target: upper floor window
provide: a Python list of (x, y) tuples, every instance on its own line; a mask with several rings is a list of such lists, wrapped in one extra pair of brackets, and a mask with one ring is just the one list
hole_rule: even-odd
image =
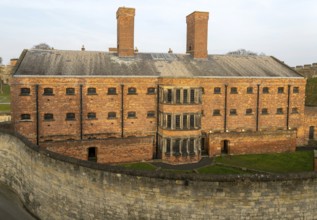
[(53, 89), (51, 88), (44, 88), (44, 92), (43, 95), (53, 95)]
[(219, 87), (215, 87), (214, 90), (214, 94), (221, 94), (221, 88)]
[(230, 115), (237, 115), (237, 113), (236, 109), (230, 109)]
[(194, 89), (190, 89), (190, 103), (195, 103), (195, 90)]
[(246, 115), (251, 115), (252, 113), (252, 109), (246, 109)]
[(96, 119), (96, 113), (94, 112), (90, 112), (87, 114), (87, 118), (90, 119)]
[(66, 95), (75, 95), (75, 88), (66, 88)]
[(54, 115), (51, 113), (48, 113), (44, 114), (44, 120), (54, 120)]
[(247, 94), (252, 94), (253, 92), (253, 87), (247, 87)]
[(265, 115), (269, 114), (268, 113), (268, 109), (267, 108), (263, 108), (262, 110), (262, 114)]
[(293, 87), (293, 93), (299, 93), (299, 87)]
[(147, 89), (147, 94), (155, 94), (156, 92), (155, 88), (151, 87)]
[(298, 110), (298, 108), (294, 107), (296, 108), (292, 108), (292, 114), (296, 114), (299, 113)]
[(167, 128), (171, 128), (172, 126), (172, 117), (169, 113), (167, 116)]
[(213, 116), (220, 116), (221, 114), (220, 115), (220, 110), (218, 109), (214, 109), (213, 112)]
[(155, 116), (155, 112), (153, 111), (148, 111), (147, 113), (147, 117), (150, 118), (154, 118)]
[(269, 92), (269, 88), (268, 87), (264, 87), (262, 90), (263, 94), (268, 94)]
[(188, 103), (188, 91), (189, 90), (185, 89), (183, 91), (183, 103), (186, 104)]
[(172, 103), (172, 89), (168, 89), (167, 92), (167, 103)]
[(30, 95), (30, 88), (21, 88), (20, 93), (20, 95)]
[(283, 108), (277, 108), (276, 114), (283, 114)]
[(116, 89), (117, 88), (112, 87), (110, 88), (108, 88), (108, 93), (106, 94), (111, 95), (116, 95), (117, 94)]
[(87, 89), (87, 94), (90, 95), (96, 95), (97, 93), (96, 92), (96, 88), (91, 87)]
[(181, 103), (181, 90), (180, 89), (176, 89), (176, 102), (177, 104)]
[(21, 114), (21, 120), (30, 120), (31, 118), (30, 114)]
[(112, 119), (116, 118), (116, 112), (109, 112), (108, 115), (108, 119)]
[(175, 125), (176, 129), (180, 129), (181, 127), (181, 116), (180, 115), (176, 115), (175, 118)]
[(278, 87), (278, 93), (280, 94), (284, 93), (284, 87)]
[(135, 111), (132, 111), (128, 112), (128, 118), (136, 118), (136, 112)]
[(135, 92), (137, 92), (136, 88), (132, 87), (128, 88), (128, 93), (129, 95), (134, 94), (138, 94)]
[(66, 120), (75, 120), (75, 113), (66, 113)]
[(234, 94), (238, 94), (238, 91), (236, 87), (231, 87), (231, 92), (229, 93)]

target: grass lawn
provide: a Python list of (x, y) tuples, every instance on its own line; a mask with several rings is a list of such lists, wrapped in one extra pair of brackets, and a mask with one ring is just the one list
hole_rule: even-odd
[(312, 79), (307, 79), (306, 90), (306, 94), (305, 105), (312, 106), (317, 106), (317, 78), (310, 78)]
[(10, 104), (0, 104), (0, 112), (10, 112)]
[(299, 172), (308, 171), (313, 171), (313, 151), (300, 151), (298, 152), (288, 153), (272, 154), (250, 155), (242, 155), (232, 156), (216, 157), (216, 163), (223, 163), (223, 164), (252, 169), (268, 172), (277, 173)]
[(0, 112), (10, 112), (11, 108), (10, 109), (10, 104), (1, 104), (2, 103), (9, 103), (11, 102), (10, 95), (10, 89), (9, 85), (2, 85), (4, 86), (3, 89), (4, 93), (0, 93), (0, 108)]
[(156, 167), (154, 165), (144, 162), (145, 163), (139, 162), (141, 163), (133, 163), (118, 165), (121, 166), (131, 169), (140, 170), (147, 170), (152, 171), (156, 170)]

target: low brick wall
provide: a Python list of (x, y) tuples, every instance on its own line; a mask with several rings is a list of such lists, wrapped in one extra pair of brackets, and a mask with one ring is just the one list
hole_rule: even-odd
[(46, 148), (47, 150), (83, 160), (87, 160), (88, 156), (88, 147), (96, 147), (97, 151), (97, 163), (112, 163), (133, 162), (145, 160), (151, 160), (153, 156), (153, 145), (154, 137), (150, 136), (151, 137), (132, 137), (121, 139), (90, 140), (78, 141), (71, 141), (51, 142), (43, 143), (39, 146)]
[(313, 172), (298, 174), (270, 175), (238, 175), (214, 176), (208, 175), (137, 171), (126, 170), (122, 168), (83, 161), (67, 157), (41, 149), (31, 144), (22, 137), (21, 139), (7, 133), (0, 132), (0, 182), (10, 186), (20, 197), (26, 208), (41, 219), (179, 219), (307, 219), (314, 219), (317, 215), (317, 174)]
[(221, 154), (221, 150), (224, 146), (224, 141), (228, 142), (227, 150), (229, 154), (255, 154), (270, 153), (291, 152), (295, 151), (296, 147), (296, 131), (291, 130), (291, 131), (282, 130), (280, 131), (270, 131), (237, 133), (235, 132), (223, 133), (209, 134), (209, 155), (212, 156)]

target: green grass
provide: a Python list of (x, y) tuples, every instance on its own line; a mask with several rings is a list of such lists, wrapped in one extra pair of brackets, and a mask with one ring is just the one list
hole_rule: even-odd
[(309, 78), (311, 79), (307, 79), (306, 90), (306, 94), (305, 105), (310, 106), (317, 106), (317, 78)]
[(220, 163), (224, 164), (229, 165), (262, 171), (276, 173), (300, 172), (307, 171), (313, 171), (313, 151), (301, 151), (299, 152), (288, 153), (272, 154), (250, 155), (244, 155), (230, 156), (220, 157), (216, 158), (216, 163)]
[(11, 98), (10, 100), (10, 89), (9, 85), (3, 85), (3, 93), (0, 92), (0, 103), (6, 102), (10, 102)]
[(0, 104), (0, 112), (10, 112), (11, 108), (10, 109), (10, 104)]
[(235, 168), (227, 167), (216, 165), (211, 165), (213, 166), (202, 167), (204, 168), (199, 168), (197, 171), (201, 174), (213, 174), (217, 175), (222, 174), (245, 174), (250, 173), (250, 172)]
[(121, 166), (131, 169), (140, 170), (147, 170), (152, 171), (156, 170), (156, 167), (153, 165), (148, 163), (144, 163), (140, 162), (141, 163), (133, 163), (118, 165)]

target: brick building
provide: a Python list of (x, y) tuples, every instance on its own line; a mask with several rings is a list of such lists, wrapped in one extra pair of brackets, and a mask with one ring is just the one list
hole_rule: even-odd
[(304, 124), (305, 79), (295, 71), (273, 57), (263, 56), (209, 55), (207, 49), (207, 35), (209, 14), (205, 12), (195, 12), (187, 16), (187, 42), (186, 54), (162, 53), (141, 53), (134, 50), (134, 20), (135, 10), (131, 8), (119, 8), (117, 12), (117, 48), (110, 48), (109, 52), (48, 50), (23, 50), (11, 82), (12, 108), (12, 114), (15, 130), (25, 136), (31, 141), (49, 150), (82, 159), (96, 160), (101, 163), (114, 163), (147, 160), (158, 158), (170, 163), (183, 163), (196, 162), (204, 155), (213, 156), (223, 154), (238, 154), (294, 151), (296, 146), (304, 144), (307, 140), (307, 130)]

